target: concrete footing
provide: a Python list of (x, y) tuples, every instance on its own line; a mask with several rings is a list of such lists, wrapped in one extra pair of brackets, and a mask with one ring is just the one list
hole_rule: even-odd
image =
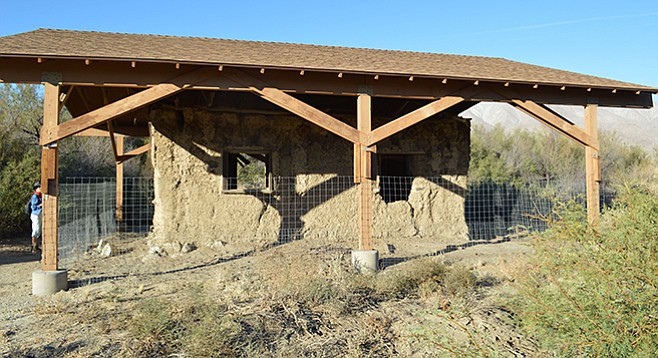
[(353, 266), (357, 272), (362, 273), (374, 273), (378, 271), (379, 262), (378, 251), (376, 250), (352, 250), (352, 262)]
[(55, 271), (34, 271), (32, 275), (32, 294), (36, 296), (46, 296), (51, 295), (60, 291), (68, 289), (67, 272), (66, 270), (57, 270)]

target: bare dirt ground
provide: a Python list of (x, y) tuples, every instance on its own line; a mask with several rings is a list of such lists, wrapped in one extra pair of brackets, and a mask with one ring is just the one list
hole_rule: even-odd
[[(39, 257), (29, 252), (26, 240), (0, 241), (0, 352), (3, 357), (107, 357), (139, 355), (129, 347), (133, 339), (125, 326), (132, 318), (132, 310), (136, 305), (149, 299), (161, 299), (176, 305), (189, 298), (189, 290), (200, 288), (219, 300), (227, 296), (233, 297), (232, 310), (251, 311), (259, 308), (249, 290), (256, 286), (256, 281), (274, 277), (279, 258), (299, 250), (317, 253), (319, 259), (326, 259), (329, 254), (348, 260), (348, 252), (340, 248), (307, 248), (301, 241), (258, 252), (250, 252), (237, 256), (227, 250), (203, 247), (186, 254), (146, 259), (148, 248), (144, 240), (132, 242), (133, 247), (122, 255), (108, 258), (93, 257), (68, 266), (71, 289), (46, 298), (31, 296), (31, 274), (40, 267)], [(484, 244), (453, 246), (445, 248), (437, 258), (449, 265), (459, 265), (469, 268), (478, 279), (477, 293), (468, 299), (452, 302), (453, 308), (436, 296), (418, 297), (382, 301), (363, 309), (353, 317), (331, 315), (333, 322), (322, 327), (325, 333), (321, 338), (307, 331), (299, 334), (298, 344), (323, 347), (333, 336), (339, 341), (359, 330), (357, 326), (369, 320), (385, 323), (388, 353), (368, 356), (408, 356), (423, 357), (446, 356), (539, 356), (536, 344), (518, 331), (513, 315), (504, 304), (515, 292), (514, 277), (527, 263), (532, 250), (526, 238)], [(381, 273), (391, 272), (409, 263), (384, 254), (383, 263), (389, 266)], [(320, 347), (307, 356), (343, 356), (328, 348), (324, 351)], [(356, 352), (345, 352), (344, 356), (366, 356)], [(288, 356), (281, 349), (275, 356)], [(327, 322), (329, 317), (318, 321)]]

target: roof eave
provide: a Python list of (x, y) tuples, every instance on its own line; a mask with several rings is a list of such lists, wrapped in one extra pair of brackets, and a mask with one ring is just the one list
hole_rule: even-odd
[(658, 88), (643, 86), (615, 86), (587, 85), (576, 83), (562, 83), (539, 81), (532, 81), (513, 79), (489, 78), (484, 76), (480, 77), (466, 77), (450, 75), (439, 75), (422, 73), (400, 72), (379, 72), (321, 68), (315, 67), (305, 67), (281, 66), (262, 64), (251, 64), (224, 62), (210, 62), (169, 59), (114, 57), (70, 56), (65, 56), (49, 54), (14, 54), (0, 53), (0, 58), (31, 58), (49, 60), (65, 60), (127, 62), (152, 63), (167, 63), (183, 65), (208, 66), (225, 66), (247, 68), (264, 68), (268, 70), (299, 71), (312, 71), (328, 73), (379, 76), (407, 77), (412, 76), (415, 78), (426, 78), (453, 81), (479, 81), (506, 84), (507, 83), (521, 85), (540, 86), (561, 87), (618, 91), (644, 92), (647, 93), (658, 94)]

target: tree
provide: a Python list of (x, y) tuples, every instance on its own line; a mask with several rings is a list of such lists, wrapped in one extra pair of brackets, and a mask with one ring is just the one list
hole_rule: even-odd
[(33, 183), (39, 180), (40, 166), (40, 153), (38, 142), (42, 119), (42, 95), (39, 87), (28, 85), (13, 85), (3, 84), (0, 88), (0, 236), (22, 231), (29, 232), (29, 217), (23, 213), (23, 207), (31, 195), (31, 190)]
[[(23, 213), (23, 206), (30, 196), (33, 183), (40, 180), (40, 164), (41, 152), (39, 142), (40, 132), (43, 121), (43, 91), (41, 86), (20, 84), (0, 84), (0, 237), (21, 232), (29, 232), (30, 218)], [(59, 178), (77, 176), (114, 176), (115, 165), (110, 140), (106, 137), (70, 137), (59, 141)], [(127, 161), (124, 169), (127, 176), (150, 175), (149, 162), (143, 157)], [(144, 140), (139, 138), (131, 138), (126, 141), (126, 151), (144, 144)], [(61, 121), (65, 122), (72, 117), (65, 107), (60, 114)]]
[[(469, 179), (472, 183), (491, 182), (498, 184), (505, 183), (529, 183), (542, 181), (548, 184), (554, 183), (560, 186), (584, 183), (585, 171), (584, 149), (581, 145), (554, 132), (537, 132), (518, 129), (508, 133), (501, 125), (489, 130), (474, 125), (471, 142), (471, 158), (469, 172)], [(605, 186), (617, 185), (634, 178), (649, 178), (656, 175), (655, 162), (658, 158), (658, 154), (652, 155), (640, 147), (622, 142), (614, 133), (603, 132), (599, 134), (601, 150), (601, 166), (603, 174), (603, 182)]]

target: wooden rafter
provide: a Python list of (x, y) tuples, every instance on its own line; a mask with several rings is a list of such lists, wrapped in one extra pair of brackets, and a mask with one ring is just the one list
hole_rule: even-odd
[[(108, 131), (100, 129), (94, 128), (90, 128), (75, 134), (75, 136), (92, 137), (107, 137), (110, 135)], [(115, 136), (122, 136), (121, 134), (115, 133)]]
[(272, 88), (257, 89), (255, 88), (252, 90), (264, 99), (301, 117), (321, 127), (326, 130), (339, 136), (353, 143), (360, 143), (360, 135), (358, 130), (335, 118), (278, 89)]
[(594, 142), (589, 134), (579, 127), (574, 124), (570, 121), (546, 107), (528, 100), (524, 101), (520, 100), (512, 100), (511, 104), (518, 109), (538, 120), (568, 137), (586, 146), (592, 146), (598, 150), (598, 143)]
[(368, 137), (367, 145), (372, 145), (397, 133), (415, 124), (457, 104), (465, 100), (463, 97), (453, 96), (447, 96), (426, 105), (381, 126), (372, 131)]
[(152, 87), (87, 113), (55, 127), (42, 129), (41, 144), (45, 145), (67, 137), (106, 122), (120, 116), (136, 110), (164, 98), (172, 95), (186, 89), (190, 85), (201, 81), (215, 74), (215, 71), (208, 68), (203, 68), (183, 75), (173, 80), (173, 82), (184, 82), (188, 84), (180, 85), (169, 83), (161, 83)]
[[(76, 87), (74, 86), (69, 86), (69, 87), (65, 94), (64, 95), (63, 100), (60, 96), (60, 109), (65, 106), (69, 99), (73, 91)], [(61, 94), (60, 95), (61, 97)]]
[(91, 108), (84, 92), (80, 86), (71, 86), (71, 88), (75, 88), (75, 89), (79, 96), (87, 111), (91, 111)]
[[(268, 84), (241, 71), (231, 70), (226, 73), (227, 77), (242, 85), (249, 86), (252, 91), (266, 100), (303, 118), (355, 144), (361, 144), (365, 146), (370, 146), (423, 120), (463, 101), (477, 91), (472, 87), (461, 88), (457, 93), (463, 93), (463, 97), (458, 95), (444, 97), (382, 126), (371, 132), (370, 126), (366, 129), (356, 129), (337, 119), (305, 103), (279, 89), (273, 88)], [(356, 168), (355, 173), (362, 169)]]
[(235, 82), (248, 87), (253, 93), (270, 102), (337, 135), (353, 143), (361, 143), (360, 135), (358, 130), (345, 123), (286, 93), (279, 89), (271, 87), (269, 84), (242, 71), (233, 69), (235, 70), (224, 71), (224, 75)]
[(118, 152), (117, 148), (117, 144), (115, 138), (114, 131), (112, 126), (112, 122), (111, 120), (107, 122), (107, 126), (108, 130), (114, 157), (115, 158), (115, 162), (119, 162), (118, 158), (121, 153)]
[(151, 145), (152, 144), (148, 143), (144, 145), (130, 151), (122, 155), (118, 155), (117, 162), (120, 163), (124, 162), (127, 160), (140, 155), (149, 151), (150, 151)]

